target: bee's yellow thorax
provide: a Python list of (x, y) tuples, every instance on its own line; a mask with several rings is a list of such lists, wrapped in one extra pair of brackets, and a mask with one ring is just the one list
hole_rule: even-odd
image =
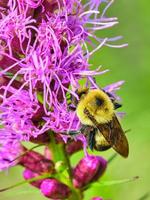
[[(99, 124), (107, 123), (107, 122), (111, 121), (114, 113), (114, 106), (111, 100), (106, 93), (105, 94), (102, 90), (96, 89), (92, 90), (90, 90), (87, 94), (82, 97), (81, 98), (78, 104), (76, 111), (79, 118), (82, 124), (89, 125), (94, 125), (92, 122), (84, 112), (85, 108), (88, 109), (88, 110), (90, 113), (96, 120)], [(97, 100), (101, 100), (102, 104), (100, 105), (98, 105), (99, 101), (98, 103)]]

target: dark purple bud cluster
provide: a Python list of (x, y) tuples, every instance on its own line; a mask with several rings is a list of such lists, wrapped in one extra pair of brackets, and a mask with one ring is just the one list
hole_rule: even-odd
[[(56, 199), (64, 199), (68, 197), (71, 193), (71, 191), (68, 186), (55, 179), (50, 178), (48, 179), (44, 179), (38, 180), (31, 182), (31, 186), (32, 185), (35, 187), (39, 188), (44, 196), (49, 198)], [(27, 180), (29, 180), (33, 178), (35, 178), (39, 176), (39, 174), (35, 173), (32, 171), (28, 169), (25, 169), (23, 173), (23, 177)]]
[[(58, 163), (54, 164), (51, 157), (51, 152), (47, 147), (45, 150), (45, 156), (42, 155), (34, 151), (27, 151), (27, 153), (20, 158), (19, 163), (21, 165), (26, 168), (25, 169), (23, 173), (23, 177), (27, 180), (31, 180), (31, 185), (40, 189), (43, 195), (49, 198), (56, 199), (64, 199), (71, 195), (72, 191), (71, 192), (72, 189), (67, 185), (60, 180), (56, 178), (55, 177), (57, 173)], [(101, 177), (106, 169), (107, 165), (107, 161), (102, 158), (103, 157), (91, 155), (87, 155), (87, 156), (80, 160), (78, 164), (73, 168), (72, 166), (71, 171), (72, 176), (71, 174), (73, 184), (72, 187), (82, 190), (82, 188), (86, 186), (90, 183), (95, 181)], [(38, 179), (41, 174), (49, 174), (49, 178), (44, 178)], [(32, 180), (32, 178), (37, 178), (37, 180)], [(73, 153), (74, 148), (71, 152)], [(74, 145), (76, 145), (75, 143), (74, 141)], [(77, 143), (78, 145), (78, 140)]]
[[(62, 183), (58, 180), (53, 178), (41, 178), (39, 177), (43, 174), (49, 174), (49, 176), (54, 175), (56, 174), (55, 170), (55, 166), (53, 161), (49, 159), (46, 158), (42, 155), (37, 152), (33, 151), (30, 151), (24, 154), (20, 159), (19, 164), (26, 168), (25, 169), (23, 173), (23, 176), (25, 180), (31, 180), (30, 184), (40, 189), (43, 195), (49, 198), (56, 199), (64, 199), (68, 197), (70, 195), (71, 191), (68, 186)], [(32, 180), (34, 178), (38, 180), (32, 181)]]

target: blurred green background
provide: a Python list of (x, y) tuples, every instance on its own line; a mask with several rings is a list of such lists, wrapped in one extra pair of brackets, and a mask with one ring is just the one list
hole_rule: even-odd
[[(140, 178), (136, 181), (124, 184), (104, 187), (101, 187), (97, 189), (91, 189), (85, 193), (86, 200), (90, 200), (91, 197), (96, 196), (102, 196), (106, 199), (119, 200), (139, 200), (141, 196), (150, 191), (150, 154), (149, 156), (150, 148), (150, 112), (150, 21), (149, 8), (150, 2), (147, 0), (115, 0), (115, 2), (111, 7), (107, 13), (110, 16), (117, 16), (120, 23), (115, 27), (104, 32), (105, 36), (109, 36), (124, 35), (124, 42), (128, 42), (129, 46), (123, 49), (114, 49), (105, 47), (95, 54), (90, 62), (93, 63), (93, 66), (97, 66), (101, 64), (106, 68), (110, 69), (110, 72), (97, 78), (98, 83), (103, 86), (119, 80), (125, 80), (125, 83), (118, 93), (122, 99), (123, 106), (119, 111), (125, 111), (126, 115), (122, 121), (124, 129), (131, 129), (131, 132), (128, 133), (128, 137), (130, 146), (130, 154), (128, 159), (124, 159), (119, 156), (109, 164), (107, 171), (101, 180), (115, 180), (129, 178), (138, 175)], [(23, 200), (27, 198), (30, 200), (42, 200), (46, 199), (40, 193), (40, 192), (27, 184), (25, 185), (1, 194), (0, 195), (0, 200)], [(1, 188), (12, 184), (22, 180), (20, 166), (12, 169), (7, 173), (0, 173), (0, 186)], [(110, 150), (103, 153), (98, 154), (103, 156), (108, 159), (114, 151)], [(77, 153), (72, 159), (73, 164), (81, 153)]]

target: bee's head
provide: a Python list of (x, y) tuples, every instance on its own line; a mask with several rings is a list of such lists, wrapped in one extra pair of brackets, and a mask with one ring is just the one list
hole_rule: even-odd
[[(96, 91), (95, 94), (95, 98), (94, 102), (95, 100), (94, 106), (96, 106), (100, 108), (105, 107), (106, 110), (110, 109), (109, 108), (110, 102), (111, 100), (111, 104), (112, 103), (115, 110), (121, 107), (122, 107), (122, 105), (116, 101), (115, 97), (111, 94), (107, 92), (106, 92), (103, 90), (94, 90)], [(97, 96), (96, 94), (97, 92)]]
[(76, 94), (78, 95), (79, 99), (84, 98), (85, 95), (89, 92), (89, 88), (84, 87), (82, 88), (83, 87), (79, 88), (76, 90)]
[(95, 112), (98, 110), (102, 109), (107, 111), (108, 110), (109, 110), (110, 103), (112, 105), (111, 101), (107, 95), (100, 90), (92, 90), (88, 93), (87, 100), (87, 105), (93, 109), (93, 110), (95, 109), (94, 113)]

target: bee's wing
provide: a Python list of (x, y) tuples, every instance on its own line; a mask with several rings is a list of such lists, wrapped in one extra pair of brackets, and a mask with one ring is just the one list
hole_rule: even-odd
[(105, 138), (107, 142), (111, 145), (114, 150), (124, 157), (127, 157), (129, 152), (129, 147), (127, 139), (121, 126), (116, 116), (114, 114), (112, 121), (106, 124), (98, 124), (97, 128), (99, 129), (101, 133)]

